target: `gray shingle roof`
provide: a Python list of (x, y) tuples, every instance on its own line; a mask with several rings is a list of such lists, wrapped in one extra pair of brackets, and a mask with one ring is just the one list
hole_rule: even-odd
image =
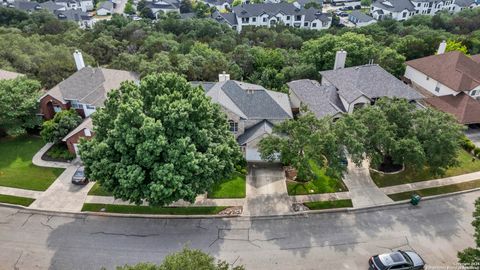
[(101, 8), (111, 11), (113, 10), (113, 3), (109, 1), (105, 1), (103, 2), (102, 2), (98, 8), (99, 9), (103, 9)]
[(258, 16), (263, 14), (267, 14), (271, 16), (276, 15), (280, 13), (287, 15), (303, 15), (307, 13), (307, 9), (301, 9), (290, 3), (282, 2), (278, 3), (268, 3), (248, 4), (244, 4), (233, 7), (233, 12), (239, 17), (245, 17)]
[(314, 113), (319, 119), (325, 116), (331, 116), (335, 115), (339, 113), (344, 113), (345, 109), (336, 91), (335, 87), (331, 86), (322, 86), (316, 81), (305, 79), (301, 80), (298, 80), (287, 83), (290, 89), (300, 100), (302, 104), (306, 105), (308, 109)]
[(62, 11), (58, 10), (54, 11), (54, 13), (60, 21), (61, 20), (68, 20), (77, 22), (85, 20), (90, 20), (93, 18), (88, 13), (84, 12), (79, 9), (75, 10), (71, 9), (73, 10), (68, 10)]
[(12, 3), (13, 7), (20, 10), (27, 11), (41, 10), (42, 8), (40, 4), (36, 2), (24, 1), (16, 1)]
[[(409, 1), (411, 0), (378, 0), (374, 2), (373, 1), (372, 6), (393, 12), (400, 12), (404, 10), (413, 11), (415, 10), (414, 5)], [(387, 4), (391, 2), (391, 5)]]
[(409, 100), (416, 100), (424, 97), (420, 94), (377, 65), (365, 65), (363, 66), (351, 67), (347, 68), (320, 72), (323, 78), (327, 80), (336, 87), (340, 96), (350, 103), (363, 95), (371, 99), (382, 97), (392, 97), (405, 98)]
[(455, 4), (461, 7), (468, 7), (476, 2), (473, 0), (455, 0), (454, 3)]
[(138, 76), (132, 72), (101, 68), (86, 67), (76, 72), (65, 80), (60, 83), (47, 92), (46, 95), (49, 95), (61, 101), (72, 100), (77, 100), (81, 103), (88, 104), (95, 106), (103, 106), (103, 102), (106, 100), (108, 92), (119, 87), (122, 82), (130, 80), (134, 81), (138, 80)]
[(321, 13), (321, 11), (317, 9), (311, 8), (303, 10), (305, 11), (305, 21), (309, 21), (310, 22), (316, 19), (318, 19), (323, 22), (326, 22), (331, 21), (331, 16), (330, 16), (326, 13)]
[(374, 17), (369, 16), (366, 14), (362, 12), (355, 10), (350, 13), (350, 16), (354, 17), (358, 19), (358, 22), (369, 22), (376, 19), (372, 18)]
[(270, 122), (267, 120), (263, 120), (253, 126), (249, 128), (241, 135), (237, 138), (237, 142), (241, 145), (243, 145), (264, 135), (265, 134), (272, 134), (273, 129), (274, 125)]
[(64, 6), (58, 4), (52, 1), (46, 1), (48, 2), (40, 3), (40, 6), (44, 9), (49, 11), (53, 13), (55, 11), (64, 8)]
[(236, 17), (234, 13), (221, 13), (217, 11), (216, 11), (211, 14), (212, 18), (222, 23), (227, 23), (233, 26), (233, 25), (237, 25), (237, 21)]

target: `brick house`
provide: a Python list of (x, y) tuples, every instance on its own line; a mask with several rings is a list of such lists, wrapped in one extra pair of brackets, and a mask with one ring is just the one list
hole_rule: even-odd
[(56, 112), (67, 109), (73, 108), (84, 118), (88, 117), (95, 111), (97, 107), (102, 107), (107, 95), (111, 90), (119, 88), (122, 82), (129, 81), (139, 82), (139, 78), (137, 74), (127, 71), (102, 68), (96, 68), (85, 66), (80, 52), (76, 51), (74, 54), (76, 64), (78, 71), (46, 92), (39, 100), (40, 106), (40, 114), (47, 120), (52, 119)]
[(66, 143), (68, 149), (70, 153), (77, 154), (78, 152), (78, 145), (80, 138), (84, 138), (89, 139), (94, 136), (93, 127), (93, 125), (91, 117), (88, 117), (77, 127), (65, 136), (62, 140), (62, 141)]

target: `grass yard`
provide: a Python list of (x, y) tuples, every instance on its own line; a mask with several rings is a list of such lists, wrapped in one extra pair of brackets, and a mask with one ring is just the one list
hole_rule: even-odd
[(370, 171), (371, 177), (378, 187), (384, 187), (429, 180), (454, 176), (480, 171), (480, 160), (471, 161), (473, 156), (466, 152), (467, 151), (462, 150), (459, 154), (458, 159), (460, 163), (458, 167), (451, 168), (447, 170), (444, 176), (435, 176), (429, 173), (427, 168), (420, 171), (415, 171), (411, 169), (407, 168), (402, 172), (397, 174), (387, 175), (383, 175), (374, 171)]
[(17, 205), (28, 206), (35, 201), (35, 199), (23, 197), (14, 196), (8, 195), (4, 195), (0, 194), (0, 202), (4, 203), (13, 204)]
[(353, 207), (352, 202), (349, 198), (345, 200), (326, 201), (308, 202), (304, 203), (304, 205), (308, 207), (311, 210), (320, 210), (325, 209), (340, 208), (344, 208)]
[(224, 206), (202, 207), (154, 207), (146, 206), (124, 205), (102, 204), (97, 204), (85, 203), (81, 211), (100, 212), (103, 207), (105, 210), (105, 212), (114, 213), (137, 214), (150, 214), (173, 215), (212, 215), (217, 214), (228, 207)]
[(419, 190), (412, 191), (399, 193), (388, 195), (391, 199), (395, 201), (406, 200), (411, 198), (412, 194), (417, 194), (423, 197), (433, 196), (436, 195), (450, 193), (467, 190), (478, 188), (480, 187), (480, 180), (472, 180), (474, 181), (465, 182), (457, 184), (450, 185), (432, 188), (423, 189)]
[(88, 193), (88, 195), (101, 196), (113, 196), (113, 194), (105, 190), (100, 186), (98, 182), (97, 181)]
[(316, 176), (315, 179), (307, 182), (299, 182), (287, 181), (287, 186), (288, 194), (292, 196), (297, 195), (303, 195), (325, 193), (329, 193), (347, 191), (347, 189), (342, 180), (330, 177), (325, 174), (325, 169), (321, 169), (316, 166), (312, 164), (313, 170)]
[(244, 198), (246, 195), (246, 175), (238, 172), (235, 172), (232, 177), (214, 185), (211, 192), (208, 193), (207, 197), (215, 199), (230, 198)]
[(46, 144), (40, 138), (28, 136), (12, 138), (4, 138), (0, 139), (0, 186), (3, 186), (33, 190), (42, 191), (46, 190), (63, 171), (63, 169), (38, 167), (32, 164), (32, 158), (37, 151)]

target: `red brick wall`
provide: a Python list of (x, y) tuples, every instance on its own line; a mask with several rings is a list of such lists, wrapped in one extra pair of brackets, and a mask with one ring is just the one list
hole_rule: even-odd
[(84, 138), (89, 139), (93, 137), (94, 135), (95, 134), (91, 131), (90, 131), (92, 136), (90, 137), (85, 136), (85, 132), (83, 131), (86, 129), (82, 129), (82, 130), (73, 135), (66, 140), (66, 142), (69, 152), (75, 154), (75, 151), (74, 144), (78, 144), (80, 138)]
[[(53, 106), (58, 106), (62, 108), (62, 110), (68, 109), (71, 106), (68, 104), (64, 104), (58, 100), (49, 95), (44, 96), (40, 101), (40, 113), (43, 114), (43, 118), (46, 120), (51, 120), (54, 116)], [(52, 104), (51, 108), (49, 105), (50, 101)]]

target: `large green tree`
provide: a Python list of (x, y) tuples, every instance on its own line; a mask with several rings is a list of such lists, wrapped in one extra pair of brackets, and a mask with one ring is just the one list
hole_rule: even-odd
[(93, 117), (96, 133), (94, 139), (80, 143), (80, 155), (85, 164), (88, 177), (99, 182), (107, 190), (113, 192), (114, 196), (138, 204), (146, 201), (151, 205), (166, 205), (181, 199), (192, 202), (198, 194), (204, 193), (216, 182), (226, 178), (234, 171), (234, 166), (241, 158), (239, 147), (229, 130), (226, 118), (218, 105), (211, 102), (200, 87), (195, 88), (179, 75), (168, 73), (147, 75), (138, 86), (132, 82), (126, 83), (110, 94), (104, 108), (97, 111)]
[(475, 231), (474, 233), (475, 241), (475, 248), (469, 248), (465, 249), (457, 254), (460, 263), (464, 264), (465, 268), (470, 266), (474, 269), (477, 269), (480, 264), (480, 198), (475, 201), (475, 210), (473, 214), (474, 219), (472, 223)]
[(41, 123), (36, 115), (38, 109), (38, 104), (37, 99), (41, 96), (40, 87), (40, 83), (34, 80), (31, 80), (24, 77), (20, 77), (16, 79), (6, 80), (0, 80), (0, 137), (2, 134), (15, 135), (25, 133), (26, 129), (31, 128)]
[(156, 265), (148, 263), (142, 263), (132, 266), (126, 265), (122, 267), (118, 267), (117, 270), (231, 270), (242, 270), (246, 269), (242, 266), (238, 266), (232, 267), (226, 262), (222, 261), (215, 262), (215, 258), (210, 255), (205, 253), (202, 250), (185, 248), (183, 250), (173, 254), (166, 256), (164, 260), (161, 265)]
[(61, 141), (65, 136), (82, 122), (82, 119), (77, 112), (73, 108), (68, 110), (64, 110), (55, 114), (54, 118), (50, 120), (46, 121), (42, 124), (42, 128), (41, 135), (44, 141), (48, 142), (57, 143)]
[(333, 123), (330, 118), (318, 119), (312, 112), (303, 112), (297, 119), (287, 120), (275, 126), (273, 135), (268, 136), (262, 139), (259, 144), (259, 148), (262, 159), (272, 161), (279, 158), (283, 164), (292, 165), (297, 171), (297, 178), (301, 181), (308, 181), (314, 179), (313, 164), (320, 168), (326, 168), (329, 175), (338, 176), (346, 169), (342, 160), (344, 157), (343, 148), (337, 137), (333, 131)]

